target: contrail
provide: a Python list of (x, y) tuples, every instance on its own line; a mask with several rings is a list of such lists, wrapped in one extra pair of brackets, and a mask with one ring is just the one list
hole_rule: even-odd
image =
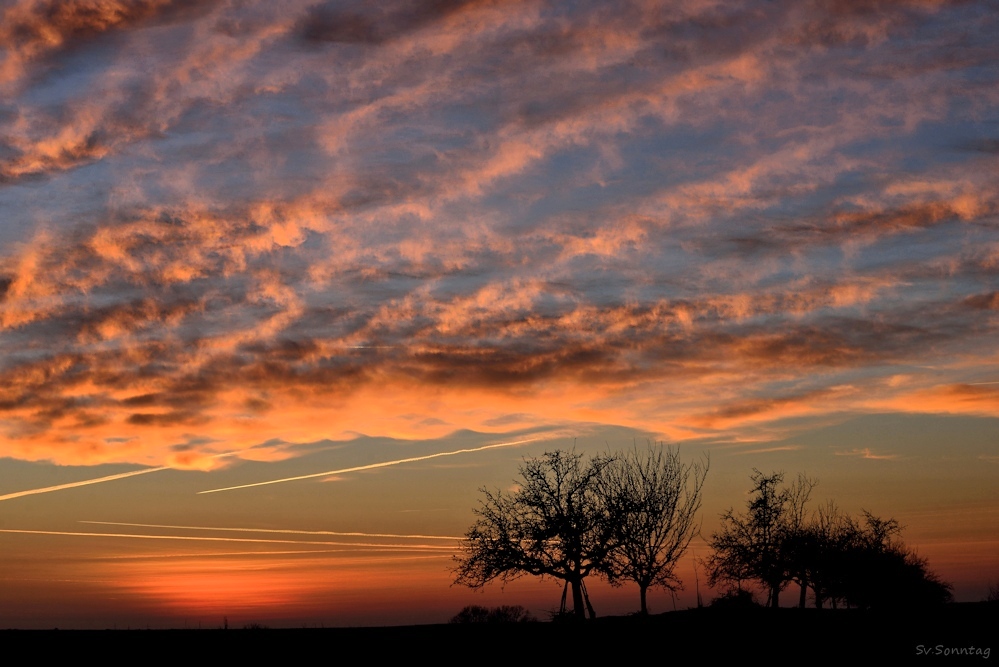
[(442, 550), (452, 551), (453, 547), (437, 545), (407, 544), (397, 545), (374, 543), (367, 543), (271, 539), (189, 536), (132, 534), (33, 530), (11, 529), (0, 529), (0, 533), (64, 536), (143, 539), (154, 540), (168, 540), (247, 543), (316, 545), (342, 547), (346, 546), (370, 548), (381, 550), (429, 550), (433, 551)]
[(507, 447), (539, 440), (543, 438), (531, 438), (522, 440), (494, 444), (473, 448), (438, 453), (422, 456), (382, 462), (360, 466), (292, 477), (247, 484), (202, 491), (198, 494), (206, 494), (287, 482), (373, 469), (398, 465), (406, 463), (422, 461), (442, 457), (482, 451), (496, 448)]
[[(93, 558), (102, 561), (134, 561), (196, 559), (247, 557), (253, 558), (262, 557), (316, 555), (335, 555), (341, 563), (360, 562), (369, 565), (389, 562), (394, 563), (410, 561), (439, 560), (453, 557), (446, 553), (434, 553), (427, 555), (389, 555), (399, 551), (387, 548), (362, 550), (352, 549), (330, 549), (271, 551), (242, 551), (199, 553), (135, 554), (127, 556), (107, 556)], [(362, 556), (357, 555), (360, 550), (368, 555)], [(348, 558), (345, 554), (352, 554)]]
[(327, 549), (307, 549), (305, 550), (246, 551), (230, 551), (197, 553), (199, 552), (181, 553), (158, 553), (117, 555), (94, 557), (93, 560), (115, 561), (120, 560), (140, 560), (163, 559), (192, 558), (226, 557), (241, 556), (271, 556), (339, 553), (343, 550)]
[(161, 466), (163, 467), (150, 468), (117, 474), (99, 478), (91, 479), (42, 488), (20, 491), (0, 496), (0, 501), (8, 500), (25, 496), (50, 492), (117, 480), (139, 475), (170, 469), (170, 466)]
[[(172, 553), (157, 553), (101, 556), (92, 558), (96, 560), (112, 561), (151, 560), (190, 558), (206, 558), (244, 556), (281, 556), (319, 554), (340, 554), (359, 551), (352, 548), (350, 549), (304, 549), (265, 551), (247, 551)], [(445, 553), (433, 553), (429, 555), (423, 555), (399, 557), (395, 557), (391, 560), (412, 560), (437, 559), (449, 556)], [(379, 552), (383, 551), (392, 552), (399, 551), (389, 546), (379, 549), (365, 549), (364, 552)], [(373, 559), (366, 559), (367, 562), (377, 562)]]
[(243, 532), (278, 534), (319, 535), (332, 536), (382, 538), (460, 540), (464, 537), (450, 536), (406, 534), (389, 534), (358, 532), (315, 531), (287, 529), (271, 529), (220, 527), (192, 526), (136, 523), (82, 520), (78, 523), (97, 525), (121, 526), (189, 530)]
[[(176, 469), (172, 466), (162, 466), (121, 473), (108, 476), (47, 487), (16, 492), (0, 496), (0, 501), (8, 500), (30, 495), (45, 493), (112, 481), (165, 470)], [(238, 451), (216, 454), (209, 458), (219, 458), (236, 455)]]

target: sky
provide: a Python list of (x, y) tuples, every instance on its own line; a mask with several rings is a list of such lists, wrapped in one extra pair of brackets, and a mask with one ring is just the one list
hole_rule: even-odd
[[(720, 511), (744, 505), (753, 469), (815, 476), (814, 508), (832, 498), (846, 512), (896, 517), (906, 540), (965, 600), (979, 600), (999, 576), (999, 14), (988, 0), (777, 0), (653, 2), (202, 0), (0, 0), (0, 627), (191, 627), (223, 624), (354, 625), (444, 621), (466, 604), (523, 604), (540, 616), (558, 605), (560, 585), (527, 579), (478, 592), (452, 586), (453, 556), (485, 488), (512, 488), (523, 460), (560, 447), (590, 454), (658, 441), (678, 446), (687, 461), (710, 455), (701, 533), (717, 531)], [(694, 565), (708, 550), (699, 538), (679, 569), (686, 590), (649, 599), (654, 612), (691, 604), (705, 577)], [(598, 614), (637, 609), (637, 589), (589, 584)]]

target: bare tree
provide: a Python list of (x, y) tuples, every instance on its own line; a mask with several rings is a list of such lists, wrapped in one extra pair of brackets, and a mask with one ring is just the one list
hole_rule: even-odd
[(694, 518), (701, 505), (701, 493), (710, 462), (682, 464), (678, 448), (650, 445), (644, 452), (635, 450), (617, 458), (605, 468), (600, 480), (601, 491), (612, 528), (612, 546), (601, 569), (613, 585), (620, 585), (625, 581), (634, 581), (640, 588), (641, 614), (648, 614), (647, 590), (654, 586), (673, 591), (682, 589), (682, 583), (674, 570), (699, 528)]
[(791, 536), (792, 559), (795, 564), (793, 570), (800, 589), (799, 606), (805, 607), (807, 588), (812, 587), (816, 608), (822, 608), (825, 602), (830, 601), (836, 608), (838, 590), (842, 588), (843, 575), (841, 561), (857, 538), (860, 528), (852, 517), (841, 512), (834, 502), (828, 501), (825, 506), (818, 509), (809, 523)]
[(708, 543), (715, 552), (708, 558), (709, 585), (713, 586), (725, 580), (740, 586), (742, 581), (753, 580), (760, 582), (768, 589), (768, 606), (778, 607), (779, 593), (795, 575), (794, 555), (789, 551), (790, 537), (802, 531), (804, 524), (804, 509), (816, 482), (802, 475), (789, 487), (783, 486), (784, 473), (778, 472), (766, 475), (755, 469), (751, 478), (754, 484), (746, 513), (736, 514), (731, 508), (722, 514), (722, 530), (713, 534)]
[[(584, 603), (592, 618), (595, 614), (586, 594), (583, 580), (605, 561), (610, 544), (611, 534), (603, 501), (598, 491), (598, 481), (613, 460), (610, 456), (596, 456), (584, 462), (582, 455), (574, 452), (556, 451), (526, 462), (520, 469), (522, 480), (517, 491), (511, 493), (482, 491), (486, 496), (475, 513), (479, 518), (466, 534), (461, 546), (462, 554), (456, 557), (455, 582), (479, 589), (493, 580), (510, 581), (526, 574), (562, 580), (572, 590), (573, 612), (577, 618), (585, 618)], [(563, 595), (563, 612), (565, 604), (565, 589)]]

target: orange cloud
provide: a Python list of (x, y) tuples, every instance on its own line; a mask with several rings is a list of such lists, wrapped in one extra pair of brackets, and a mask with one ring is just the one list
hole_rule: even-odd
[[(967, 16), (945, 4), (882, 3), (874, 14), (831, 2), (729, 8), (712, 2), (579, 8), (559, 18), (537, 3), (458, 2), (435, 8), (398, 3), (352, 12), (326, 3), (269, 5), (155, 1), (56, 4), (40, 1), (11, 4), (0, 32), (10, 106), (1, 112), (0, 185), (14, 220), (0, 263), (0, 433), (0, 453), (68, 462), (119, 461), (198, 468), (223, 464), (211, 456), (233, 448), (260, 459), (287, 457), (288, 449), (259, 444), (347, 438), (358, 432), (424, 439), (467, 428), (488, 432), (603, 421), (681, 438), (721, 436), (750, 441), (787, 418), (900, 406), (910, 397), (924, 410), (995, 414), (988, 397), (932, 390), (913, 365), (941, 360), (954, 387), (972, 377), (953, 360), (971, 358), (993, 367), (995, 295), (987, 289), (999, 263), (990, 223), (999, 207), (986, 138), (921, 172), (908, 166), (904, 146), (957, 108), (932, 72), (958, 66), (945, 53), (915, 76), (903, 67), (871, 70), (869, 64), (906, 47), (906, 27), (944, 18), (967, 28)], [(849, 75), (829, 64), (853, 57)], [(983, 61), (978, 51), (965, 54), (967, 67)]]

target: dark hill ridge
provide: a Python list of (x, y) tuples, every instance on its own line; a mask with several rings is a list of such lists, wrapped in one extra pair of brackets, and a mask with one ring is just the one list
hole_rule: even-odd
[(577, 655), (591, 662), (650, 653), (670, 662), (677, 660), (701, 661), (710, 658), (762, 658), (766, 664), (826, 664), (833, 659), (887, 659), (893, 664), (926, 663), (997, 659), (999, 606), (993, 603), (958, 603), (927, 612), (875, 613), (860, 610), (762, 609), (723, 610), (706, 608), (664, 613), (659, 615), (598, 618), (592, 621), (560, 623), (448, 624), (392, 627), (207, 630), (7, 630), (0, 633), (7, 650), (67, 653), (98, 651), (108, 654), (138, 653), (169, 658), (242, 657), (330, 655), (438, 655), (489, 664), (495, 660), (531, 663), (545, 656), (562, 660)]

